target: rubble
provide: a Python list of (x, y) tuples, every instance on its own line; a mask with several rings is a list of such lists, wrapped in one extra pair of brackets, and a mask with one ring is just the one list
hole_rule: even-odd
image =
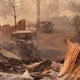
[(62, 65), (58, 62), (52, 61), (52, 65), (51, 66), (54, 71), (59, 72), (60, 70), (60, 65)]
[(4, 62), (0, 61), (0, 80), (79, 80), (80, 78), (80, 45), (77, 43), (73, 43), (69, 40), (67, 41), (68, 43), (68, 49), (67, 54), (64, 61), (64, 64), (60, 63), (56, 61), (52, 61), (39, 58), (35, 59), (34, 57), (34, 59), (26, 60), (22, 60), (22, 59), (18, 57), (14, 54), (5, 49), (1, 48), (0, 50), (0, 54), (7, 60), (7, 62), (3, 61)]
[[(28, 60), (23, 60), (20, 58), (16, 56), (16, 55), (9, 51), (5, 49), (1, 48), (0, 50), (0, 54), (7, 60), (7, 62), (3, 61), (5, 62), (0, 62), (0, 71), (4, 72), (17, 73), (22, 75), (19, 77), (26, 78), (33, 80), (35, 78), (43, 78), (44, 76), (48, 76), (48, 73), (51, 68), (51, 66), (52, 62), (49, 60), (42, 60), (39, 58), (40, 59)], [(1, 72), (1, 76), (2, 80), (6, 80), (4, 79), (3, 78), (3, 77), (7, 78), (3, 75), (2, 74)], [(16, 75), (15, 80), (17, 79), (18, 80), (17, 76)], [(7, 79), (10, 80), (12, 80), (13, 76), (11, 79)], [(25, 79), (20, 79), (23, 80)], [(7, 73), (6, 75), (8, 75)], [(36, 60), (38, 61), (35, 61)], [(36, 73), (38, 74), (35, 74)]]
[(32, 80), (34, 79), (32, 77), (29, 73), (27, 69), (22, 76), (22, 77), (31, 79)]

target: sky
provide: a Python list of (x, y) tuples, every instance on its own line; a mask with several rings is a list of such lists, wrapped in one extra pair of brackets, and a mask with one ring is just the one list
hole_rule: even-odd
[[(80, 0), (41, 0), (41, 19), (46, 19), (46, 15), (48, 17), (56, 16), (56, 12), (57, 14), (57, 15), (61, 17), (66, 15), (67, 17), (71, 17), (72, 18), (76, 13), (77, 12), (73, 12), (69, 10), (69, 6), (67, 5), (71, 4), (68, 2), (72, 1), (76, 3), (76, 4), (80, 4)], [(24, 6), (23, 5), (24, 9), (22, 10), (21, 11), (21, 12), (18, 17), (17, 20), (19, 21), (21, 19), (26, 19), (27, 21), (31, 21), (35, 22), (36, 20), (36, 0), (24, 0), (24, 4), (23, 2)], [(0, 17), (0, 23), (1, 25), (6, 24), (14, 24), (14, 20), (12, 16), (7, 16), (9, 17), (5, 18)], [(58, 4), (59, 6), (54, 7), (54, 6), (49, 8), (47, 7), (50, 5), (51, 5), (55, 4), (56, 5), (58, 1), (60, 3)], [(50, 11), (51, 9), (51, 14), (49, 13)], [(59, 7), (59, 11), (57, 10)], [(18, 1), (20, 0), (16, 0)], [(48, 8), (48, 11), (47, 9)]]

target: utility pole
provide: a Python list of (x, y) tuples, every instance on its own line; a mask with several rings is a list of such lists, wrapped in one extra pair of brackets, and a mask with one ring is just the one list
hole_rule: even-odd
[(40, 25), (40, 0), (37, 0), (37, 29), (39, 29)]

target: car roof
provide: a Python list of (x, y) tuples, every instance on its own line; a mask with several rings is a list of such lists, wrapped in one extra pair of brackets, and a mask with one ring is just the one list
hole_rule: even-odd
[(35, 30), (30, 29), (28, 30), (18, 30), (12, 33), (13, 34), (31, 34), (35, 33)]
[(51, 21), (41, 21), (41, 23), (51, 23)]

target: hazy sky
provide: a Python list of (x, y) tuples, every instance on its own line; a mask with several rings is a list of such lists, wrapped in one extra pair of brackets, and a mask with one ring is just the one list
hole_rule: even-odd
[[(69, 6), (67, 5), (71, 4), (68, 2), (72, 1), (77, 3), (75, 4), (80, 4), (80, 0), (41, 0), (41, 19), (45, 19), (46, 14), (48, 17), (51, 17), (55, 15), (57, 11), (58, 14), (56, 15), (62, 16), (66, 15), (66, 16), (70, 17), (74, 17), (72, 16), (76, 13), (69, 10)], [(18, 18), (18, 20), (22, 19), (26, 19), (27, 21), (31, 21), (35, 22), (36, 20), (36, 0), (24, 0), (24, 8), (20, 14)], [(10, 16), (8, 16), (8, 19), (2, 18), (0, 16), (0, 24), (4, 24), (4, 22), (7, 23), (13, 24), (14, 21), (12, 17)], [(53, 4), (57, 4), (57, 2), (59, 2), (58, 5), (60, 5), (55, 7), (54, 6)], [(51, 8), (51, 12), (52, 11), (50, 15), (48, 15), (49, 13), (47, 9), (48, 8), (49, 10), (49, 12)], [(53, 7), (47, 8), (49, 7), (47, 6), (50, 6), (50, 4), (53, 5)], [(59, 12), (55, 9), (58, 9), (59, 8)]]

